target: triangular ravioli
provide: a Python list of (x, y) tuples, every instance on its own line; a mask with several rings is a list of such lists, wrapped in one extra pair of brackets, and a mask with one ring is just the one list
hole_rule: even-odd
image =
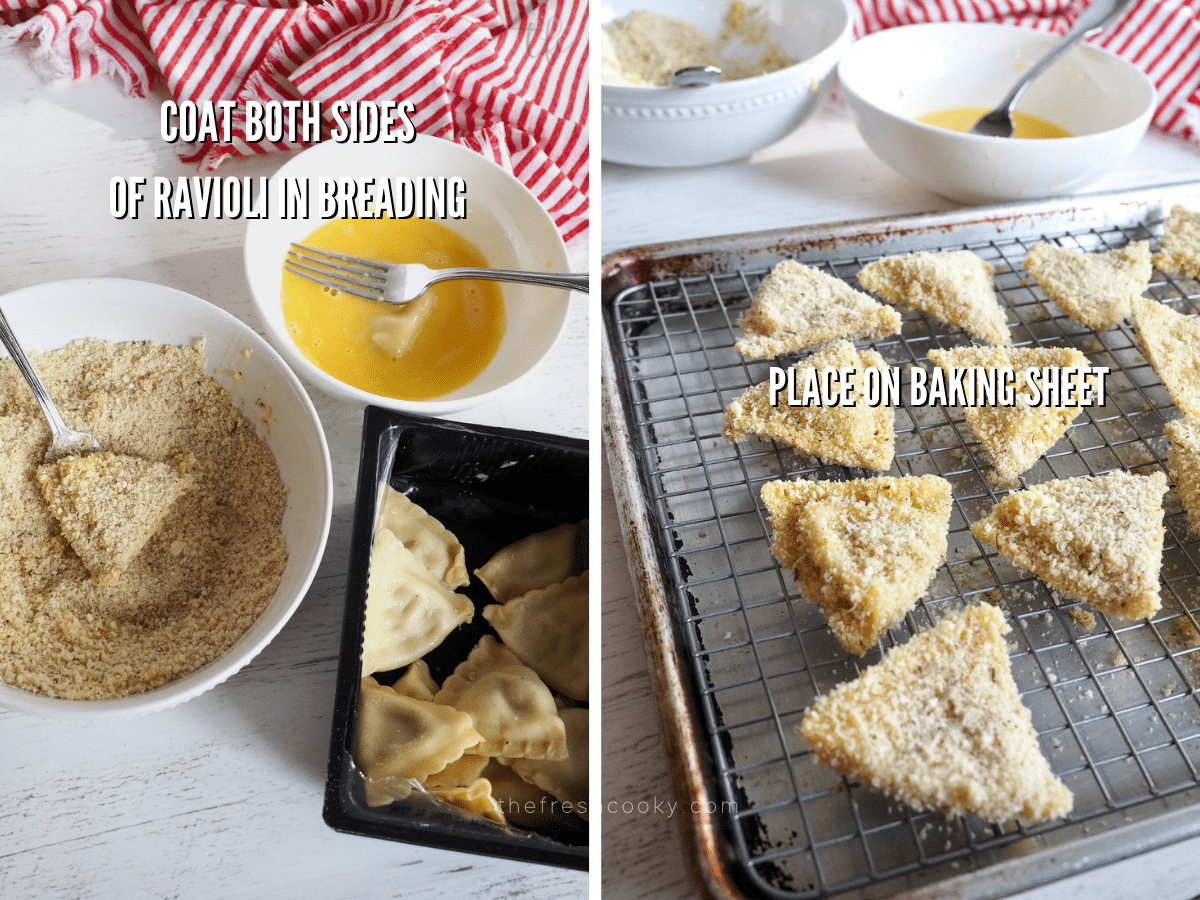
[(967, 406), (963, 411), (966, 422), (992, 461), (997, 478), (1003, 483), (1010, 483), (1029, 468), (1060, 439), (1082, 410), (1082, 405), (1070, 404), (1032, 406), (1019, 401), (1030, 398), (1030, 384), (1023, 374), (1027, 368), (1088, 366), (1088, 358), (1073, 348), (1050, 347), (1046, 348), (964, 347), (960, 348), (929, 350), (929, 359), (948, 373), (952, 367), (981, 367), (987, 369), (1010, 368), (1016, 376), (1017, 404), (1012, 406)]
[(857, 351), (848, 341), (834, 341), (796, 365), (796, 385), (804, 385), (807, 369), (818, 370), (848, 368), (853, 369), (851, 380), (855, 405), (823, 406), (788, 406), (786, 395), (779, 396), (779, 406), (770, 406), (768, 381), (755, 385), (731, 403), (725, 413), (722, 434), (728, 441), (740, 441), (750, 433), (778, 440), (801, 451), (838, 464), (885, 471), (892, 463), (895, 444), (893, 408), (881, 404), (873, 408), (865, 403), (865, 371), (872, 367), (880, 369), (881, 382), (886, 382), (888, 367), (881, 355), (872, 350)]
[(498, 603), (506, 603), (515, 597), (562, 581), (586, 568), (587, 519), (577, 523), (564, 523), (548, 530), (528, 535), (502, 548), (475, 572)]
[(1139, 297), (1133, 304), (1137, 338), (1143, 354), (1153, 367), (1176, 406), (1187, 415), (1200, 415), (1200, 316), (1185, 315), (1158, 301)]
[(901, 256), (884, 257), (865, 266), (858, 274), (859, 284), (892, 302), (917, 309), (944, 323), (960, 327), (969, 334), (989, 344), (1006, 345), (1012, 342), (1004, 311), (998, 301), (993, 280), (994, 267), (969, 249), (937, 252), (919, 252)]
[(368, 578), (362, 656), (362, 674), (368, 675), (409, 665), (439, 645), (453, 629), (473, 618), (475, 608), (469, 598), (451, 590), (436, 576), (388, 529), (378, 529), (373, 543)]
[(499, 635), (505, 646), (542, 678), (548, 686), (573, 699), (588, 700), (589, 650), (589, 576), (586, 572), (542, 589), (531, 591), (504, 604), (487, 604), (481, 612)]
[(840, 774), (920, 810), (935, 810), (950, 816), (972, 815), (997, 824), (1018, 817), (1032, 821), (1062, 818), (1072, 809), (1073, 795), (1053, 774), (1012, 676), (1003, 636), (1010, 628), (996, 607), (977, 605), (943, 618), (936, 626), (888, 652), (881, 662), (865, 670), (856, 680), (842, 684), (815, 702), (802, 719), (801, 732), (818, 760)]
[(470, 716), (449, 706), (402, 695), (366, 676), (361, 680), (353, 759), (369, 779), (411, 779), (420, 782), (462, 757), (466, 751), (480, 744), (482, 736), (474, 727)]
[(458, 759), (453, 761), (440, 771), (431, 775), (425, 779), (425, 786), (429, 788), (464, 787), (471, 785), (477, 778), (481, 777), (483, 771), (494, 758), (472, 753), (467, 753)]
[(428, 665), (424, 660), (418, 659), (409, 665), (401, 677), (392, 684), (392, 689), (398, 693), (417, 699), (432, 700), (439, 688), (430, 671)]
[(445, 681), (434, 702), (449, 705), (470, 715), (485, 740), (473, 753), (488, 756), (564, 759), (567, 754), (565, 729), (550, 691), (535, 672), (526, 666), (510, 651), (489, 635), (484, 635), (468, 656)]
[(1043, 290), (1070, 318), (1097, 332), (1106, 331), (1130, 314), (1132, 301), (1147, 289), (1152, 272), (1148, 241), (1136, 241), (1116, 249), (1088, 253), (1040, 241), (1029, 249), (1024, 266)]
[(1008, 494), (993, 507), (989, 514), (971, 525), (971, 533), (981, 541), (995, 545), (998, 551), (1074, 600), (1086, 601), (1102, 611), (1132, 618), (1151, 617), (1160, 607), (1159, 575), (1164, 537), (1162, 498), (1167, 486), (1166, 475), (1159, 471), (1147, 476), (1115, 471), (1108, 474), (1051, 481)]
[(917, 477), (876, 477), (843, 482), (777, 481), (764, 484), (761, 495), (770, 515), (773, 534), (772, 552), (782, 564), (795, 572), (803, 596), (820, 607), (840, 643), (851, 653), (860, 654), (872, 646), (913, 607), (945, 559), (951, 502), (951, 485), (934, 474)]
[(436, 576), (450, 587), (455, 588), (467, 585), (470, 579), (465, 563), (465, 550), (455, 536), (439, 521), (403, 494), (385, 483), (380, 489), (379, 508), (377, 527), (389, 530)]
[(1200, 212), (1190, 210), (1176, 203), (1172, 208), (1165, 225), (1159, 252), (1153, 256), (1153, 264), (1166, 273), (1187, 277), (1200, 279)]
[(1169, 467), (1170, 477), (1175, 484), (1193, 531), (1200, 535), (1200, 419), (1189, 416), (1169, 422), (1163, 430), (1170, 441)]
[(568, 753), (564, 760), (530, 759), (513, 759), (509, 761), (510, 768), (522, 778), (541, 788), (561, 802), (564, 811), (577, 813), (585, 820), (589, 819), (588, 803), (589, 757), (589, 710), (584, 708), (566, 708), (558, 710), (565, 727)]
[(98, 452), (84, 456), (71, 456), (37, 467), (36, 477), (46, 500), (66, 539), (98, 583), (110, 585), (116, 581), (152, 537), (176, 500), (191, 486), (193, 478), (186, 469), (192, 464), (190, 455), (168, 462), (156, 462), (128, 455), (108, 452)]
[(431, 786), (430, 791), (442, 801), (463, 811), (474, 817), (485, 819), (502, 825), (506, 824), (503, 808), (493, 793), (492, 784), (487, 778), (478, 777), (466, 785), (456, 786)]
[(577, 831), (584, 827), (584, 820), (565, 809), (559, 801), (547, 792), (519, 776), (508, 766), (492, 759), (482, 775), (491, 783), (491, 790), (508, 822), (521, 828), (536, 830), (551, 834)]
[(759, 285), (749, 309), (737, 322), (743, 334), (734, 347), (745, 357), (773, 359), (787, 353), (803, 351), (834, 339), (873, 340), (899, 332), (902, 318), (897, 311), (852, 288), (845, 282), (821, 271), (792, 260), (784, 260), (777, 264)]

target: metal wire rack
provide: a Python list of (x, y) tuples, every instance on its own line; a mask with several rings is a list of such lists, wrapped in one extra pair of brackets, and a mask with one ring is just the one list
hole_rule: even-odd
[[(605, 309), (630, 436), (696, 700), (713, 766), (719, 817), (746, 893), (771, 898), (877, 895), (965, 871), (985, 871), (998, 857), (1049, 846), (1150, 815), (1173, 796), (1191, 804), (1200, 774), (1200, 547), (1173, 488), (1164, 499), (1163, 609), (1148, 622), (1114, 618), (1058, 594), (972, 538), (968, 525), (985, 514), (1004, 492), (990, 478), (990, 462), (956, 407), (895, 407), (896, 455), (889, 475), (935, 473), (952, 483), (953, 505), (946, 562), (906, 621), (861, 659), (848, 655), (769, 550), (768, 518), (758, 496), (764, 482), (781, 478), (847, 479), (875, 474), (833, 465), (757, 437), (731, 444), (720, 435), (724, 408), (746, 388), (766, 379), (771, 361), (748, 361), (735, 352), (736, 321), (771, 264), (758, 264), (641, 283), (622, 290)], [(839, 777), (816, 763), (800, 735), (799, 720), (812, 701), (950, 611), (972, 602), (995, 603), (1008, 612), (1011, 667), (1051, 767), (1076, 796), (1073, 811), (1064, 823), (992, 823), (917, 812)], [(970, 249), (991, 263), (1016, 346), (1071, 346), (1110, 371), (1105, 406), (1086, 408), (1067, 433), (1022, 479), (1026, 484), (1120, 469), (1143, 473), (1167, 468), (1168, 446), (1162, 425), (1179, 415), (1125, 323), (1098, 335), (1067, 318), (1021, 270), (1029, 246), (1043, 240), (1091, 252), (1145, 239), (1157, 247), (1162, 214), (1128, 223), (1082, 227), (1075, 223), (963, 243), (953, 230), (926, 232), (911, 249)], [(908, 310), (899, 336), (870, 343), (893, 366), (902, 367), (902, 405), (908, 398), (909, 366), (930, 368), (928, 349), (970, 344), (964, 332)], [(1200, 312), (1200, 284), (1155, 272), (1147, 295), (1186, 313)], [(789, 254), (853, 284), (858, 270), (879, 255), (797, 249)]]

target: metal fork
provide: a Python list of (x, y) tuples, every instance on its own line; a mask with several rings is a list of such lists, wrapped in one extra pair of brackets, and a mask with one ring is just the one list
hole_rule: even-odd
[(44, 415), (51, 430), (52, 439), (44, 457), (44, 462), (53, 463), (66, 456), (80, 456), (99, 451), (100, 447), (95, 437), (88, 433), (76, 431), (67, 426), (34, 367), (25, 353), (2, 311), (0, 311), (0, 341), (8, 351), (14, 363), (25, 380)]
[(389, 264), (327, 251), (293, 242), (283, 265), (285, 270), (319, 284), (363, 298), (402, 305), (417, 299), (433, 284), (451, 279), (470, 279), (528, 283), (588, 292), (588, 276), (581, 274), (532, 272), (528, 271), (466, 267), (433, 269), (421, 264)]
[(1011, 138), (1014, 130), (1013, 111), (1025, 88), (1075, 43), (1101, 29), (1125, 9), (1131, 0), (1093, 0), (1078, 17), (1072, 27), (1052, 49), (1025, 72), (996, 107), (977, 121), (968, 132), (974, 134), (992, 137)]

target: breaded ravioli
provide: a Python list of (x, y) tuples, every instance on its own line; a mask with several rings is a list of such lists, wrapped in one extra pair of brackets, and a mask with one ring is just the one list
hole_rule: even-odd
[(921, 596), (945, 559), (951, 502), (951, 485), (944, 479), (930, 474), (917, 477), (874, 477), (842, 482), (814, 481), (772, 481), (763, 486), (761, 495), (770, 515), (773, 534), (772, 551), (781, 564), (794, 571), (804, 597), (819, 606), (840, 644), (852, 653), (861, 654), (877, 643), (886, 631), (901, 620)]
[(1189, 415), (1166, 424), (1164, 431), (1170, 442), (1169, 467), (1170, 476), (1176, 487), (1193, 531), (1200, 535), (1200, 419)]
[(759, 285), (749, 309), (737, 322), (743, 334), (734, 347), (745, 357), (772, 359), (787, 353), (804, 351), (835, 339), (873, 340), (900, 332), (901, 316), (897, 311), (852, 288), (845, 282), (819, 270), (791, 260), (784, 260), (776, 265)]
[(1111, 328), (1130, 314), (1132, 302), (1147, 289), (1152, 272), (1148, 241), (1136, 241), (1116, 249), (1089, 253), (1044, 242), (1037, 243), (1029, 250), (1024, 266), (1046, 294), (1072, 319), (1099, 333)]
[(919, 252), (901, 256), (884, 257), (865, 266), (858, 274), (860, 284), (891, 302), (917, 309), (944, 323), (960, 327), (975, 338), (992, 345), (1006, 345), (1012, 342), (1004, 311), (998, 300), (993, 281), (994, 267), (969, 249), (937, 252)]
[(1172, 209), (1165, 225), (1159, 252), (1153, 256), (1153, 264), (1166, 273), (1193, 278), (1200, 278), (1200, 212), (1192, 211), (1177, 203)]
[(971, 533), (979, 540), (993, 545), (1016, 564), (1040, 577), (1047, 585), (1076, 600), (1084, 601), (1104, 612), (1137, 619), (1152, 616), (1161, 606), (1159, 581), (1164, 535), (1162, 500), (1168, 481), (1161, 471), (1145, 476), (1116, 470), (1105, 475), (1055, 480), (1010, 493), (994, 505), (988, 516), (971, 524)]
[(870, 407), (863, 401), (865, 371), (871, 367), (878, 368), (884, 376), (888, 367), (880, 354), (871, 350), (858, 351), (847, 341), (834, 341), (795, 366), (798, 384), (804, 384), (805, 370), (852, 369), (851, 382), (856, 405), (825, 406), (821, 405), (789, 406), (785, 396), (779, 398), (779, 404), (772, 407), (769, 396), (770, 382), (764, 382), (750, 388), (730, 404), (725, 413), (722, 434), (728, 441), (737, 442), (752, 434), (778, 440), (806, 453), (834, 463), (884, 471), (892, 464), (895, 442), (893, 408), (883, 405)]
[[(997, 478), (1004, 483), (1012, 482), (1059, 440), (1082, 410), (1079, 404), (1038, 405), (1019, 402), (1011, 406), (970, 406), (963, 409), (966, 422), (992, 461)], [(1026, 368), (1088, 366), (1087, 356), (1072, 348), (995, 348), (968, 347), (930, 350), (928, 358), (949, 374), (950, 367), (1010, 368), (1016, 376), (1017, 398), (1031, 396), (1029, 383), (1024, 374)]]
[(1187, 415), (1200, 415), (1200, 317), (1183, 314), (1156, 300), (1138, 298), (1133, 304), (1137, 338), (1143, 354), (1153, 367), (1176, 406)]
[(125, 454), (98, 452), (84, 456), (70, 456), (38, 467), (36, 476), (44, 496), (65, 537), (97, 583), (109, 585), (114, 583), (153, 536), (175, 502), (193, 482), (187, 469), (191, 464), (191, 456), (182, 456), (171, 462), (157, 462)]
[(1040, 748), (1029, 710), (1023, 705), (1011, 671), (1003, 637), (1010, 628), (997, 608), (978, 604), (944, 618), (936, 626), (888, 652), (882, 661), (817, 700), (802, 719), (801, 730), (816, 759), (836, 772), (920, 810), (936, 810), (948, 816), (974, 815), (992, 823), (1018, 818), (1034, 821), (1065, 817), (1074, 804), (1072, 794), (1053, 773)]

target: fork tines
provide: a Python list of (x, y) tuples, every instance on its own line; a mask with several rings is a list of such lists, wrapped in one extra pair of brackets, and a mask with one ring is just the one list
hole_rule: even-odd
[(380, 300), (387, 283), (387, 267), (382, 264), (297, 243), (291, 243), (284, 264), (284, 270), (324, 286), (372, 300)]

